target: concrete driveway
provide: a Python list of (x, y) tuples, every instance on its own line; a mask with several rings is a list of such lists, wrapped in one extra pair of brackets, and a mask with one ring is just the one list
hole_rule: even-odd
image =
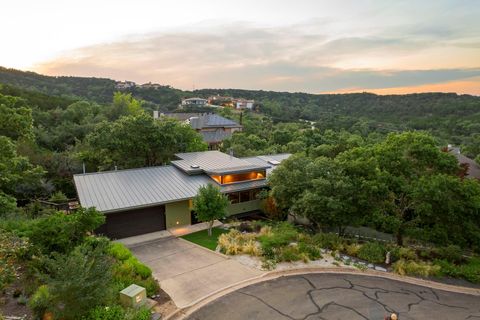
[(186, 307), (198, 300), (218, 290), (242, 281), (261, 275), (260, 271), (252, 269), (224, 256), (197, 246), (185, 240), (173, 237), (168, 237), (148, 242), (128, 245), (135, 256), (151, 268), (154, 276), (159, 282), (162, 289), (169, 294), (176, 305), (180, 308)]
[(248, 286), (221, 297), (196, 311), (187, 318), (191, 320), (214, 320), (227, 319), (231, 320), (256, 319), (266, 320), (275, 319), (303, 319), (307, 320), (320, 319), (348, 319), (355, 320), (376, 319), (380, 320), (393, 312), (399, 314), (399, 319), (434, 319), (438, 320), (469, 319), (480, 319), (480, 297), (472, 295), (450, 292), (382, 278), (358, 275), (334, 274), (306, 274), (301, 275), (282, 277)]

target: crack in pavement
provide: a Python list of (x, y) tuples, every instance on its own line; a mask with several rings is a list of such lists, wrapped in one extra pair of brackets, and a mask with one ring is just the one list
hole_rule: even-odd
[[(474, 299), (469, 298), (460, 305), (448, 304), (453, 296), (449, 296), (446, 302), (442, 302), (443, 297), (432, 288), (410, 284), (406, 285), (399, 282), (389, 282), (383, 287), (365, 285), (368, 279), (357, 277), (333, 275), (308, 275), (292, 276), (282, 277), (272, 281), (277, 281), (274, 287), (269, 286), (268, 282), (264, 283), (253, 292), (245, 292), (247, 287), (234, 292), (254, 299), (279, 315), (291, 320), (328, 319), (341, 309), (353, 313), (361, 319), (370, 319), (365, 313), (369, 315), (373, 312), (380, 314), (385, 313), (389, 314), (395, 312), (402, 318), (410, 318), (412, 313), (417, 317), (421, 314), (437, 308), (431, 306), (418, 309), (414, 307), (428, 302), (438, 305), (438, 311), (448, 319), (448, 315), (455, 314), (457, 319), (460, 313), (463, 319), (480, 319), (477, 309), (478, 305)], [(302, 295), (306, 295), (307, 300), (303, 300), (303, 304), (295, 305), (294, 311), (296, 316), (291, 315), (293, 311), (283, 308), (294, 301), (302, 301)], [(303, 281), (306, 285), (289, 287), (297, 280)], [(236, 319), (243, 319), (241, 310), (236, 309)], [(205, 312), (205, 317), (200, 319), (224, 319), (222, 318), (209, 318), (210, 313)], [(344, 290), (354, 291), (351, 296), (344, 294)], [(247, 302), (254, 310), (255, 302)], [(320, 287), (325, 280), (327, 280), (323, 285), (332, 284), (328, 287)], [(461, 294), (449, 293), (453, 295), (460, 295), (457, 299), (462, 299)], [(274, 300), (264, 299), (271, 296), (275, 297)], [(241, 296), (230, 296), (235, 300)], [(288, 283), (283, 281), (282, 279), (289, 279)], [(203, 308), (215, 304), (215, 301)], [(465, 312), (454, 310), (467, 310)], [(360, 280), (362, 284), (356, 283)], [(339, 283), (338, 287), (333, 285)], [(398, 308), (403, 310), (394, 310)]]

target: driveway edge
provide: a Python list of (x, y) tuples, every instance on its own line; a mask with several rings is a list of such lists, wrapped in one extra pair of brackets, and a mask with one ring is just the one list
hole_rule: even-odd
[(338, 267), (319, 267), (313, 268), (298, 268), (286, 270), (266, 272), (262, 275), (236, 283), (232, 285), (218, 290), (193, 302), (184, 308), (178, 309), (164, 318), (167, 320), (175, 320), (184, 319), (189, 315), (207, 304), (225, 295), (250, 285), (275, 279), (284, 276), (289, 276), (307, 274), (327, 273), (328, 274), (343, 274), (362, 275), (393, 280), (411, 284), (423, 286), (435, 289), (458, 293), (480, 296), (480, 289), (474, 288), (463, 287), (440, 283), (428, 280), (406, 276), (401, 276), (396, 274), (371, 270), (362, 271), (354, 268)]

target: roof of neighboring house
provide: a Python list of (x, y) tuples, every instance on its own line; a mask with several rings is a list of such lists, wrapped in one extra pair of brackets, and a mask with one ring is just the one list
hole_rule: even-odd
[(473, 178), (480, 179), (480, 167), (476, 162), (476, 161), (467, 157), (462, 154), (460, 148), (456, 147), (453, 147), (449, 145), (448, 147), (448, 151), (455, 156), (460, 164), (468, 164), (468, 170), (466, 174), (467, 179), (468, 178)]
[(183, 121), (190, 120), (191, 127), (195, 129), (210, 128), (220, 127), (221, 128), (227, 127), (234, 128), (239, 128), (243, 127), (234, 121), (212, 113), (164, 113), (163, 115), (167, 117), (174, 118), (178, 120)]
[[(74, 180), (80, 202), (83, 207), (95, 207), (100, 211), (107, 213), (151, 206), (194, 198), (197, 193), (199, 187), (211, 183), (218, 184), (206, 174), (189, 175), (175, 165), (164, 166), (80, 174), (74, 175)], [(288, 155), (262, 156), (257, 160), (252, 157), (243, 159), (232, 157), (230, 164), (234, 166), (241, 166), (255, 168), (267, 166), (264, 159), (283, 159), (289, 156)], [(221, 191), (225, 193), (264, 187), (268, 182), (264, 179), (219, 186)], [(215, 164), (208, 161), (221, 159), (212, 154), (221, 152), (216, 151), (202, 152), (209, 154), (202, 163), (208, 167), (215, 167)], [(188, 152), (177, 156), (185, 159), (200, 159), (198, 152), (188, 156)], [(224, 157), (220, 166), (228, 164)], [(276, 165), (269, 165), (269, 171)], [(223, 154), (228, 158), (231, 156)]]
[(194, 97), (190, 98), (183, 99), (184, 101), (188, 101), (201, 100), (207, 101), (208, 100), (203, 98), (197, 97)]

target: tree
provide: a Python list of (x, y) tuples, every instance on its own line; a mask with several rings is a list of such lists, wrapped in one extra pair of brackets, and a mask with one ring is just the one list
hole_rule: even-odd
[(212, 184), (208, 184), (205, 186), (200, 186), (198, 193), (193, 200), (193, 208), (199, 221), (208, 222), (208, 235), (211, 236), (212, 234), (212, 227), (215, 219), (221, 219), (225, 217), (227, 213), (227, 207), (229, 203), (228, 197), (220, 192), (219, 188), (218, 188)]
[(114, 122), (102, 122), (86, 137), (86, 143), (79, 155), (80, 158), (94, 164), (101, 169), (111, 168), (116, 165), (122, 168), (153, 166), (168, 163), (173, 157), (175, 153), (181, 152), (202, 151), (207, 149), (207, 145), (202, 141), (202, 137), (189, 126), (178, 121), (170, 119), (155, 120), (151, 116), (144, 114), (123, 117)]
[(132, 97), (132, 93), (127, 93), (115, 92), (113, 97), (113, 101), (111, 105), (107, 110), (107, 116), (110, 120), (114, 120), (118, 119), (123, 116), (132, 115), (139, 115), (144, 112), (142, 106), (143, 102)]
[(25, 138), (29, 139), (33, 137), (33, 127), (32, 110), (27, 106), (26, 101), (18, 97), (6, 96), (0, 94), (0, 136), (7, 136), (14, 140), (17, 140), (21, 138)]
[(79, 319), (95, 306), (108, 304), (112, 299), (114, 294), (112, 284), (113, 277), (112, 272), (113, 261), (107, 253), (109, 245), (109, 241), (105, 239), (100, 239), (95, 241), (86, 242), (76, 248), (67, 255), (54, 254), (52, 259), (45, 259), (45, 268), (47, 272), (43, 274), (43, 277), (51, 297), (51, 304), (56, 318), (69, 320), (70, 319)]
[(444, 246), (448, 244), (456, 244), (465, 247), (480, 248), (480, 183), (472, 179), (462, 179), (455, 176), (443, 174), (439, 174), (431, 176), (425, 176), (420, 179), (416, 185), (412, 195), (415, 200), (415, 211), (418, 216), (421, 235), (424, 239)]
[(26, 186), (32, 189), (40, 187), (40, 180), (44, 172), (40, 167), (31, 165), (26, 157), (18, 156), (16, 151), (15, 144), (8, 138), (4, 136), (0, 136), (0, 216), (3, 216), (9, 213), (16, 205), (16, 201), (15, 197), (20, 196), (25, 196), (22, 192), (23, 187)]
[(381, 173), (381, 179), (387, 190), (384, 200), (383, 213), (394, 227), (398, 245), (403, 245), (403, 235), (409, 229), (414, 227), (418, 222), (418, 218), (414, 209), (418, 205), (417, 199), (414, 195), (414, 190), (419, 179), (441, 173), (450, 174), (455, 174), (459, 169), (458, 163), (456, 159), (453, 155), (441, 151), (438, 147), (434, 139), (428, 134), (419, 132), (406, 132), (398, 134), (389, 134), (386, 140), (381, 143), (377, 144), (373, 147), (373, 153)]
[(297, 200), (309, 186), (309, 182), (307, 179), (307, 167), (313, 161), (302, 154), (292, 155), (292, 156), (285, 160), (268, 176), (268, 181), (271, 188), (271, 194), (274, 199), (276, 204), (280, 209), (289, 210), (293, 208)]

